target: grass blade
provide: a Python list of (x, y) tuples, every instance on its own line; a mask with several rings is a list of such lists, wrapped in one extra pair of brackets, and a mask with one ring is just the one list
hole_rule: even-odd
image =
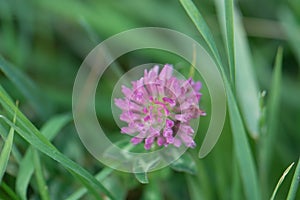
[(206, 42), (210, 42), (209, 47), (213, 49), (210, 50), (215, 53), (217, 63), (219, 67), (223, 77), (228, 98), (228, 104), (231, 124), (233, 136), (235, 154), (237, 157), (238, 164), (243, 182), (243, 186), (246, 194), (247, 199), (251, 200), (255, 200), (260, 199), (260, 195), (257, 178), (257, 173), (255, 167), (254, 162), (248, 141), (246, 133), (239, 109), (238, 108), (237, 103), (228, 80), (217, 52), (216, 47), (214, 44), (211, 33), (208, 29), (204, 20), (193, 3), (189, 0), (180, 0), (180, 1), (202, 36), (205, 38)]
[[(22, 156), (16, 145), (17, 144), (13, 144), (12, 149), (12, 154), (16, 160), (18, 164), (19, 162), (20, 164), (20, 162), (22, 158)], [(1, 137), (5, 140), (7, 139), (8, 133), (6, 132), (10, 132), (6, 130), (6, 127), (5, 129), (1, 123), (0, 125), (0, 133)]]
[[(26, 196), (26, 192), (32, 175), (34, 171), (35, 166), (33, 164), (32, 166), (33, 156), (33, 148), (29, 147), (20, 163), (20, 165), (18, 173), (16, 180), (16, 190), (17, 192), (23, 200), (27, 199)], [(50, 142), (59, 132), (71, 119), (72, 118), (70, 114), (66, 114), (62, 115), (59, 115), (54, 117), (47, 122), (41, 129), (41, 132)]]
[(223, 72), (222, 64), (219, 52), (218, 51), (216, 44), (213, 37), (212, 33), (209, 28), (203, 17), (194, 4), (191, 0), (179, 0), (182, 5), (189, 16), (200, 33), (209, 47), (211, 52), (212, 52), (214, 58), (218, 64), (218, 65)]
[(1, 182), (1, 185), (0, 185), (3, 190), (4, 191), (8, 194), (6, 195), (9, 195), (10, 199), (13, 200), (19, 200), (19, 199), (16, 193), (11, 189), (12, 188), (5, 183), (6, 182)]
[[(112, 199), (115, 199), (110, 192), (99, 182), (88, 172), (79, 165), (74, 162), (68, 158), (56, 149), (34, 126), (18, 109), (17, 112), (17, 118), (19, 123), (19, 127), (16, 126), (3, 116), (0, 116), (5, 122), (14, 127), (17, 132), (27, 141), (33, 146), (37, 149), (58, 162), (64, 166), (68, 171), (76, 175), (76, 177), (81, 179), (81, 181), (86, 183), (85, 186), (90, 186), (89, 188), (94, 194), (94, 190), (98, 190), (106, 195)], [(0, 102), (5, 109), (11, 114), (16, 108), (12, 102), (10, 101), (8, 96), (4, 89), (0, 86)], [(100, 196), (94, 196), (97, 198), (101, 198)]]
[(43, 172), (39, 155), (37, 151), (35, 149), (33, 152), (33, 161), (36, 171), (35, 169), (35, 174), (39, 191), (40, 192), (40, 196), (42, 200), (50, 200), (50, 198), (47, 185), (46, 184), (43, 174)]
[(235, 82), (235, 60), (234, 35), (235, 37), (234, 31), (235, 27), (234, 26), (234, 9), (233, 0), (215, 0), (215, 2), (219, 19), (223, 31), (223, 35), (225, 42), (227, 56), (228, 60), (229, 68), (229, 72), (231, 84), (234, 86)]
[(294, 164), (293, 162), (284, 172), (282, 176), (280, 178), (274, 190), (270, 199), (270, 200), (274, 200), (275, 198), (275, 196), (279, 188), (286, 176), (289, 172)]
[(230, 75), (231, 83), (236, 92), (239, 105), (240, 103), (241, 112), (245, 120), (246, 127), (252, 138), (257, 138), (259, 135), (259, 123), (260, 111), (258, 93), (258, 87), (255, 79), (255, 75), (252, 69), (253, 65), (249, 46), (247, 42), (247, 37), (239, 14), (237, 8), (235, 8), (232, 0), (216, 0), (215, 3), (217, 8), (219, 20), (221, 23), (223, 29), (223, 33), (226, 43), (228, 57), (228, 61), (230, 70)]
[[(2, 150), (0, 156), (0, 182), (1, 184), (2, 180), (4, 173), (5, 173), (8, 162), (12, 148), (13, 144), (14, 133), (14, 129), (15, 128), (11, 127), (8, 135)], [(15, 124), (16, 120), (16, 112), (13, 119), (13, 123)]]
[(298, 163), (296, 167), (296, 168), (292, 181), (289, 191), (287, 198), (287, 200), (295, 200), (296, 198), (296, 196), (300, 180), (300, 159), (299, 157)]
[(259, 165), (261, 181), (263, 192), (263, 194), (267, 194), (269, 189), (267, 188), (268, 182), (267, 183), (268, 178), (268, 174), (271, 160), (273, 150), (273, 146), (276, 140), (277, 127), (278, 121), (279, 111), (280, 99), (282, 76), (282, 61), (283, 49), (279, 48), (277, 52), (274, 69), (272, 81), (272, 85), (270, 91), (269, 98), (267, 104), (267, 115), (266, 113), (267, 119), (267, 130), (266, 134), (262, 136), (259, 144), (260, 146), (259, 159), (260, 167)]
[(247, 138), (245, 129), (235, 100), (232, 91), (227, 89), (228, 93), (228, 103), (230, 118), (231, 126), (233, 135), (235, 156), (236, 155), (242, 179), (245, 192), (247, 199), (251, 200), (255, 200), (260, 199), (259, 193), (259, 188), (257, 178), (257, 173), (254, 165), (254, 161), (251, 152), (249, 144)]
[(235, 53), (234, 38), (235, 38), (234, 31), (234, 9), (233, 0), (225, 0), (225, 15), (226, 33), (226, 42), (229, 65), (230, 76), (231, 82), (234, 87), (235, 84)]
[(235, 50), (236, 66), (235, 77), (236, 93), (238, 102), (241, 108), (241, 112), (245, 120), (246, 127), (250, 134), (252, 138), (259, 138), (259, 119), (260, 115), (259, 98), (259, 91), (253, 68), (252, 58), (249, 45), (247, 42), (247, 38), (241, 19), (241, 17), (237, 11), (235, 11)]
[(36, 112), (42, 119), (46, 119), (46, 117), (50, 115), (51, 110), (49, 102), (45, 96), (44, 96), (42, 91), (39, 90), (36, 86), (29, 78), (14, 66), (6, 61), (0, 56), (0, 69), (11, 81), (19, 90), (26, 98), (31, 106), (33, 107)]

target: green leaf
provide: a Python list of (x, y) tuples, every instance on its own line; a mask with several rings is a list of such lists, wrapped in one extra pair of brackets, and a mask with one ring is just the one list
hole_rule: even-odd
[(43, 172), (39, 155), (37, 151), (35, 149), (33, 152), (33, 161), (35, 168), (35, 174), (39, 191), (40, 192), (40, 196), (42, 200), (50, 200), (50, 198), (47, 185), (46, 184), (43, 174)]
[(287, 198), (287, 200), (295, 200), (296, 198), (297, 190), (299, 189), (298, 185), (299, 187), (300, 177), (300, 159), (299, 157), (298, 163), (296, 167), (294, 175), (292, 181), (289, 191)]
[[(255, 200), (260, 199), (259, 193), (260, 195), (257, 178), (257, 173), (255, 167), (254, 162), (250, 148), (247, 138), (246, 132), (244, 126), (238, 106), (231, 87), (227, 78), (221, 62), (216, 55), (216, 60), (221, 72), (223, 77), (228, 98), (228, 105), (230, 117), (231, 126), (233, 135), (235, 155), (237, 156), (238, 165), (240, 170), (241, 175), (244, 189), (247, 199), (251, 200)], [(189, 0), (180, 0), (184, 7), (202, 36), (205, 38), (211, 38), (205, 40), (211, 44), (208, 44), (212, 51), (216, 53), (215, 46), (212, 37), (211, 32), (206, 30), (207, 26), (202, 17), (198, 12), (194, 4)]]
[(215, 2), (217, 8), (219, 19), (224, 30), (223, 31), (226, 36), (226, 44), (228, 56), (228, 60), (230, 68), (230, 72), (231, 80), (236, 81), (231, 84), (235, 85), (235, 86), (238, 102), (240, 105), (242, 114), (245, 120), (246, 126), (252, 138), (257, 138), (259, 134), (259, 122), (260, 112), (258, 92), (258, 88), (257, 83), (255, 79), (255, 75), (253, 71), (253, 65), (249, 46), (247, 42), (247, 37), (244, 29), (242, 24), (240, 15), (236, 7), (235, 9), (232, 0), (216, 0)]
[[(18, 109), (17, 111), (17, 117), (19, 124), (16, 126), (3, 116), (0, 116), (5, 122), (14, 127), (17, 132), (27, 141), (33, 146), (37, 149), (58, 162), (64, 166), (67, 170), (73, 174), (94, 194), (97, 190), (103, 193), (112, 199), (115, 199), (110, 192), (99, 182), (88, 172), (79, 165), (74, 162), (68, 158), (56, 149), (34, 126)], [(8, 113), (12, 113), (16, 108), (12, 102), (10, 101), (8, 96), (4, 89), (0, 86), (0, 102), (4, 108)], [(94, 197), (101, 200), (101, 195), (98, 195)]]
[(1, 187), (3, 190), (4, 191), (8, 194), (6, 195), (9, 195), (10, 199), (13, 200), (19, 200), (19, 199), (16, 193), (11, 189), (12, 188), (5, 183), (6, 182), (1, 182)]
[[(15, 143), (14, 143), (12, 147), (12, 154), (17, 162), (17, 163), (21, 163), (20, 162), (22, 158), (22, 156)], [(9, 131), (5, 128), (4, 127), (1, 123), (0, 125), (0, 133), (1, 137), (5, 140), (7, 139), (8, 133)]]
[(48, 99), (42, 94), (45, 94), (41, 91), (39, 89), (29, 78), (16, 67), (6, 61), (0, 56), (0, 69), (11, 81), (27, 99), (30, 104), (41, 118), (44, 119), (50, 114), (51, 110), (51, 108)]
[(254, 163), (249, 144), (247, 138), (246, 132), (235, 100), (233, 94), (231, 90), (227, 90), (228, 98), (228, 103), (230, 118), (231, 126), (233, 135), (235, 156), (236, 155), (242, 179), (245, 192), (247, 199), (251, 200), (255, 200), (260, 199), (259, 194), (260, 194), (259, 189), (257, 178), (257, 174)]
[[(191, 19), (201, 35), (204, 39), (206, 43), (207, 47), (204, 44), (203, 46), (216, 63), (218, 68), (221, 72), (222, 78), (226, 79), (225, 67), (222, 64), (222, 62), (215, 42), (212, 34), (207, 24), (201, 14), (197, 9), (193, 2), (190, 0), (179, 0), (180, 2)], [(215, 138), (219, 138), (221, 131), (216, 131), (215, 134), (207, 134), (205, 137), (202, 145), (199, 152), (199, 157), (201, 158), (207, 155), (211, 150), (218, 140)]]
[(227, 56), (228, 54), (229, 67), (231, 83), (232, 83), (234, 87), (235, 84), (235, 45), (234, 40), (235, 36), (234, 31), (235, 30), (234, 23), (234, 9), (233, 0), (225, 0), (225, 16), (226, 32)]
[(221, 26), (223, 33), (223, 37), (225, 41), (226, 50), (229, 67), (230, 77), (231, 83), (234, 87), (235, 81), (235, 50), (234, 39), (235, 33), (234, 28), (235, 30), (234, 23), (234, 9), (233, 0), (215, 0), (215, 3), (217, 10), (218, 17), (221, 24)]
[[(32, 165), (33, 159), (33, 148), (29, 147), (20, 163), (20, 165), (18, 173), (16, 180), (16, 190), (17, 192), (23, 200), (27, 199), (26, 196), (26, 192), (32, 175), (34, 171), (34, 165)], [(54, 117), (47, 122), (41, 129), (41, 133), (49, 140), (51, 141), (59, 132), (71, 119), (72, 118), (70, 114), (62, 114), (64, 115), (59, 115)]]
[(237, 11), (235, 11), (235, 46), (235, 56), (236, 60), (235, 77), (236, 93), (238, 102), (241, 108), (241, 112), (245, 121), (246, 126), (252, 138), (259, 138), (259, 120), (260, 116), (259, 95), (259, 91), (256, 78), (254, 73), (253, 68), (252, 58), (249, 45), (247, 41), (247, 37), (241, 20), (241, 17)]
[[(15, 128), (11, 127), (8, 135), (2, 150), (1, 149), (0, 160), (0, 182), (1, 184), (2, 180), (4, 173), (5, 173), (8, 162), (12, 148), (13, 144), (14, 133), (14, 129)], [(15, 124), (16, 120), (16, 112), (13, 119), (13, 123)]]
[(170, 167), (176, 171), (183, 172), (191, 174), (195, 174), (197, 173), (197, 169), (196, 164), (193, 158), (190, 154), (186, 153), (185, 153), (178, 159), (172, 163), (171, 163)]
[(135, 178), (141, 183), (144, 184), (148, 184), (149, 182), (148, 177), (146, 172), (142, 173), (134, 173)]
[(267, 130), (265, 134), (261, 138), (259, 142), (260, 147), (259, 154), (259, 165), (261, 182), (264, 195), (268, 192), (268, 181), (267, 183), (272, 153), (274, 148), (274, 144), (276, 140), (279, 111), (282, 76), (282, 61), (283, 49), (278, 47), (275, 63), (273, 75), (272, 79), (272, 83), (266, 109), (267, 109), (266, 113), (267, 121)]
[(280, 178), (276, 186), (270, 199), (270, 200), (274, 200), (275, 198), (275, 196), (279, 188), (286, 176), (289, 172), (294, 164), (293, 162), (284, 172), (282, 176)]
[[(215, 42), (213, 37), (212, 33), (209, 28), (203, 17), (194, 4), (191, 0), (179, 0), (182, 5), (191, 19), (198, 30), (202, 36), (209, 47), (209, 49), (212, 53), (213, 57), (216, 61), (221, 70), (222, 71), (223, 71), (221, 59)], [(224, 72), (223, 75), (225, 74)]]

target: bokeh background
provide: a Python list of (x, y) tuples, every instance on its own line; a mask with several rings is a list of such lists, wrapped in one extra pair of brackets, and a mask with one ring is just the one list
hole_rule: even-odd
[[(113, 35), (129, 29), (141, 27), (164, 27), (183, 32), (203, 44), (203, 39), (179, 2), (175, 0), (128, 0), (124, 1), (94, 0), (0, 0), (0, 46), (1, 66), (0, 75), (1, 85), (14, 100), (19, 100), (19, 108), (36, 127), (40, 128), (51, 118), (59, 114), (72, 113), (72, 89), (77, 71), (87, 54), (100, 42)], [(279, 111), (275, 118), (276, 132), (269, 148), (271, 152), (267, 180), (263, 181), (264, 197), (269, 198), (284, 170), (293, 162), (297, 163), (300, 153), (300, 0), (241, 0), (235, 2), (237, 12), (241, 14), (242, 24), (246, 34), (245, 38), (255, 82), (261, 92), (266, 90), (266, 96), (262, 102), (268, 100), (268, 92), (271, 86), (273, 66), (277, 50), (280, 45), (283, 49), (282, 76)], [(119, 199), (181, 199), (244, 199), (245, 197), (233, 151), (232, 135), (228, 116), (223, 132), (214, 150), (205, 159), (198, 159), (197, 154), (209, 122), (208, 118), (201, 119), (200, 128), (197, 135), (197, 148), (188, 152), (191, 166), (187, 165), (185, 169), (169, 168), (148, 174), (149, 184), (141, 184), (133, 175), (120, 172), (112, 172), (101, 182)], [(121, 136), (118, 128), (113, 120), (111, 112), (111, 95), (114, 85), (123, 73), (140, 64), (147, 63), (172, 63), (178, 71), (187, 77), (189, 64), (177, 56), (170, 53), (156, 50), (145, 50), (127, 54), (121, 57), (106, 71), (99, 84), (102, 93), (97, 96), (96, 106), (100, 122), (111, 137), (117, 141)], [(78, 137), (73, 122), (69, 122), (57, 135), (52, 142), (60, 151), (93, 174), (105, 168), (87, 152)], [(59, 164), (47, 156), (40, 154), (43, 171), (51, 199), (65, 199), (83, 186)], [(221, 23), (218, 17), (217, 5), (219, 1), (196, 0), (195, 4), (207, 22), (217, 42), (218, 48), (225, 60), (226, 53), (223, 41)], [(12, 199), (3, 183), (18, 194), (15, 188), (19, 167), (15, 158), (11, 155), (0, 189), (0, 199)], [(259, 153), (259, 139), (253, 139), (249, 133), (248, 138), (258, 171), (260, 166)], [(278, 191), (277, 199), (285, 199), (292, 179), (293, 169), (288, 175)], [(28, 187), (27, 194), (28, 199), (41, 199), (36, 181), (33, 177)], [(15, 133), (14, 144), (22, 156), (30, 145)], [(209, 98), (204, 98), (201, 107), (206, 110), (210, 110)], [(1, 121), (2, 131), (9, 130), (9, 126)], [(204, 86), (202, 96), (208, 96), (208, 91)], [(80, 198), (87, 199), (93, 198), (89, 193)], [(1, 115), (6, 110), (0, 107)], [(4, 140), (0, 140), (1, 147)], [(201, 80), (200, 75), (195, 76)]]

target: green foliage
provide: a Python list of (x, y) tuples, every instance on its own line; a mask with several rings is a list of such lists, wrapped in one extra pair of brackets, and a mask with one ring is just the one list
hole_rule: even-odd
[[(119, 1), (97, 0), (82, 1), (78, 0), (29, 0), (25, 2), (18, 0), (12, 1), (0, 0), (0, 150), (0, 199), (24, 200), (29, 199), (65, 199), (69, 200), (90, 199), (151, 199), (155, 200), (170, 199), (221, 199), (283, 199), (294, 200), (300, 198), (299, 186), (300, 166), (299, 156), (300, 148), (300, 103), (300, 43), (299, 38), (300, 28), (300, 3), (296, 0), (284, 0), (261, 2), (258, 7), (257, 1), (240, 1), (226, 0), (204, 1), (180, 0), (176, 1), (144, 0)], [(217, 144), (209, 155), (199, 148), (210, 119), (210, 98), (206, 85), (203, 86), (201, 107), (209, 114), (201, 119), (196, 137), (197, 147), (185, 153), (167, 168), (156, 172), (132, 174), (125, 173), (103, 166), (87, 152), (77, 136), (76, 129), (72, 121), (72, 92), (74, 81), (78, 68), (86, 56), (98, 43), (111, 36), (122, 31), (145, 26), (170, 28), (188, 35), (199, 42), (213, 59), (221, 73), (225, 84), (228, 112), (224, 129)], [(99, 83), (100, 92), (96, 96), (96, 108), (100, 123), (109, 137), (117, 146), (140, 153), (141, 147), (127, 146), (128, 138), (124, 138), (112, 117), (110, 104), (112, 91), (117, 80), (127, 71), (137, 65), (147, 63), (172, 63), (184, 76), (189, 74), (195, 78), (202, 77), (192, 66), (196, 63), (188, 63), (178, 56), (167, 52), (147, 49), (131, 52), (118, 58), (105, 72)], [(298, 162), (296, 167), (291, 166), (281, 175), (287, 165)], [(127, 43), (144, 39), (142, 35)], [(15, 99), (21, 103), (18, 108), (14, 105)], [(164, 37), (158, 37), (156, 41), (165, 42)], [(177, 46), (179, 42), (175, 41), (172, 45)], [(199, 58), (196, 51), (194, 57)], [(287, 173), (294, 173), (293, 177)]]

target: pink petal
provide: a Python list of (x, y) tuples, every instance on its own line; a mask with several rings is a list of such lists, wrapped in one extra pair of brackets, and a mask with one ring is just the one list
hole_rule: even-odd
[(173, 69), (172, 65), (166, 64), (162, 70), (159, 75), (159, 79), (162, 80), (166, 80), (170, 79), (172, 75)]

